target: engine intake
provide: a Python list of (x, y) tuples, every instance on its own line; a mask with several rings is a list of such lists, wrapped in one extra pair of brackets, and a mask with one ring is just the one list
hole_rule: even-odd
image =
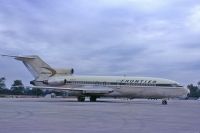
[(72, 68), (70, 69), (56, 69), (56, 74), (61, 75), (70, 75), (74, 74), (74, 69)]

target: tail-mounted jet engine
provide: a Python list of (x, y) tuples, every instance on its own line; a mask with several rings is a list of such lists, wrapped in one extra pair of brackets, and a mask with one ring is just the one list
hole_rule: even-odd
[(45, 80), (44, 79), (43, 84), (54, 86), (56, 86), (65, 85), (67, 81), (66, 79), (62, 80), (51, 80), (53, 81), (49, 80)]
[(55, 69), (56, 72), (54, 72), (58, 75), (70, 75), (74, 74), (74, 69), (72, 68), (70, 69)]

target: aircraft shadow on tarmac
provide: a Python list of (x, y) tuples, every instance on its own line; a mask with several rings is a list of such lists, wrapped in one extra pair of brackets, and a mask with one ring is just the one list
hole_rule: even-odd
[(41, 98), (37, 99), (37, 98), (32, 99), (28, 99), (24, 98), (25, 99), (18, 99), (13, 101), (18, 102), (39, 102), (56, 103), (71, 103), (92, 104), (109, 103), (126, 104), (139, 104), (156, 105), (161, 105), (161, 101), (159, 100), (146, 100), (140, 99), (142, 100), (136, 99), (137, 100), (131, 99), (133, 100), (125, 99), (100, 99), (95, 102), (90, 102), (89, 99), (84, 102), (79, 102), (75, 99), (59, 99), (53, 98), (49, 99)]

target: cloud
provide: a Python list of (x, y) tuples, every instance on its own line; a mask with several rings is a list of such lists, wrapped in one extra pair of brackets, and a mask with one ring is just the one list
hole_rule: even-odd
[(188, 19), (186, 22), (186, 24), (190, 30), (194, 31), (195, 32), (200, 32), (200, 5), (196, 5), (190, 10), (190, 14), (187, 19)]
[[(194, 0), (188, 1), (173, 0), (164, 1), (160, 0), (156, 1), (152, 0), (97, 0), (93, 1), (85, 0), (73, 0), (69, 1), (61, 0), (57, 1), (37, 0), (32, 1), (28, 0), (14, 0), (16, 1), (3, 0), (0, 5), (0, 53), (6, 54), (23, 55), (29, 55), (36, 54), (40, 56), (52, 66), (57, 67), (74, 67), (76, 74), (103, 75), (120, 75), (143, 76), (151, 76), (167, 78), (179, 81), (184, 84), (195, 83), (200, 80), (198, 65), (200, 55), (199, 23), (199, 8), (200, 2)], [(2, 58), (0, 58), (0, 66), (1, 70), (0, 75), (5, 75), (8, 80), (8, 84), (12, 84), (12, 80), (22, 78), (27, 85), (32, 78), (23, 65), (15, 61)]]

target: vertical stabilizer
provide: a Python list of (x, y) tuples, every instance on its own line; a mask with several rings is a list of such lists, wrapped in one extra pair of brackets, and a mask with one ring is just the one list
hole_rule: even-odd
[(42, 80), (54, 75), (57, 72), (53, 69), (38, 56), (37, 55), (25, 56), (17, 56), (1, 55), (4, 56), (13, 57), (17, 60), (22, 61), (23, 63), (26, 67), (31, 73), (35, 78), (35, 79), (39, 79), (38, 78)]

